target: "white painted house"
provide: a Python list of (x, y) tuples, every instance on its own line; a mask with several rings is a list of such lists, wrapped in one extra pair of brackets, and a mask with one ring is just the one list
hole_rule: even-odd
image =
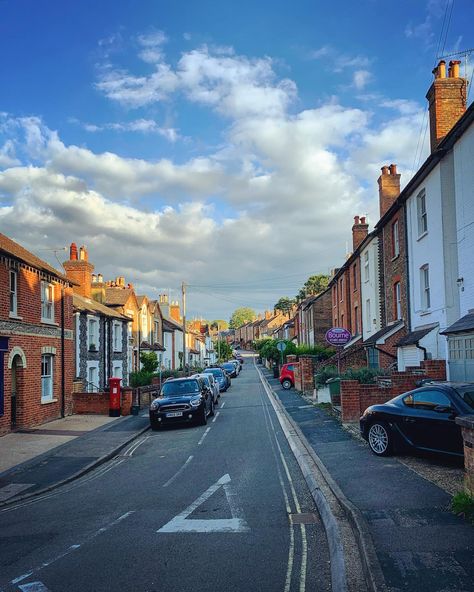
[(365, 246), (361, 249), (360, 258), (361, 290), (362, 323), (363, 339), (364, 341), (375, 333), (381, 329), (380, 292), (379, 255), (379, 238), (374, 234), (369, 236)]

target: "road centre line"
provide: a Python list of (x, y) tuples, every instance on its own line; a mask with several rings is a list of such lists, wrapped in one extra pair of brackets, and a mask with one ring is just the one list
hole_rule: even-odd
[[(291, 513), (291, 508), (287, 492), (283, 480), (283, 478), (275, 448), (273, 441), (272, 434), (270, 430), (270, 425), (267, 417), (268, 411), (260, 393), (260, 399), (261, 399), (266, 428), (268, 433), (271, 448), (275, 459), (275, 463), (278, 477), (283, 494), (287, 513), (289, 516)], [(294, 560), (295, 545), (294, 538), (294, 529), (290, 524), (290, 539), (288, 555), (287, 568), (285, 580), (284, 592), (289, 592), (291, 587), (291, 583)]]
[(192, 461), (193, 457), (192, 454), (185, 462), (181, 468), (163, 485), (163, 487), (167, 487), (184, 471), (188, 464)]
[(201, 445), (204, 439), (207, 435), (209, 432), (211, 428), (209, 426), (205, 431), (203, 435), (200, 440), (199, 439), (198, 445)]
[[(301, 507), (294, 486), (293, 480), (289, 471), (289, 469), (278, 441), (274, 424), (268, 409), (266, 409), (266, 405), (264, 405), (267, 412), (270, 423), (272, 427), (276, 445), (288, 480), (297, 512), (301, 514)], [(302, 541), (302, 553), (300, 579), (300, 592), (304, 592), (306, 584), (307, 556), (307, 545), (306, 528), (304, 524), (300, 525)], [(262, 381), (262, 385), (267, 396), (271, 401), (270, 396)], [(261, 377), (259, 370), (257, 370), (257, 371)]]
[(91, 541), (99, 535), (104, 533), (114, 526), (121, 522), (129, 516), (134, 513), (134, 510), (125, 513), (105, 526), (85, 537), (82, 543), (72, 545), (63, 552), (55, 556), (49, 560), (40, 564), (40, 565), (34, 568), (27, 573), (20, 576), (10, 581), (11, 584), (16, 584), (45, 568), (68, 555), (79, 548), (87, 542)]
[(37, 582), (33, 582), (19, 586), (19, 587), (22, 592), (50, 592), (48, 588), (42, 583), (42, 582), (38, 581)]
[(217, 411), (215, 416), (213, 420), (212, 419), (213, 424), (217, 419), (220, 413), (220, 411)]

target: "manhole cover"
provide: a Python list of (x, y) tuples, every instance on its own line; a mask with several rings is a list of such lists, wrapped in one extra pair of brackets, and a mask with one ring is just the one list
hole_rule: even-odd
[(292, 524), (314, 524), (318, 522), (318, 516), (313, 513), (293, 513), (289, 515), (289, 519)]

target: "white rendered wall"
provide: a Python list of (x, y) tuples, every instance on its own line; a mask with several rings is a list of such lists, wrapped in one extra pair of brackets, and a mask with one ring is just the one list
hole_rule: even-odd
[[(360, 261), (361, 287), (361, 301), (360, 305), (362, 313), (363, 340), (367, 339), (381, 328), (379, 292), (378, 253), (378, 237), (374, 237), (364, 248), (361, 252)], [(367, 281), (365, 278), (365, 253), (368, 252), (369, 264), (369, 277)], [(367, 300), (370, 300), (370, 320), (367, 315)]]

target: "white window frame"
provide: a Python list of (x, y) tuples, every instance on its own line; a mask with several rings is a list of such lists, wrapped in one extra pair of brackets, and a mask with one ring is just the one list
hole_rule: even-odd
[(392, 225), (392, 256), (395, 258), (399, 256), (400, 252), (399, 229), (399, 222), (397, 219)]
[(113, 377), (118, 378), (123, 378), (123, 365), (122, 361), (114, 361), (113, 364), (112, 373)]
[(402, 318), (401, 301), (401, 287), (400, 282), (396, 282), (394, 286), (395, 308), (396, 320), (400, 320)]
[(370, 279), (370, 269), (369, 256), (369, 252), (365, 250), (364, 257), (364, 279), (367, 283)]
[(92, 345), (96, 347), (92, 351), (99, 351), (99, 320), (97, 317), (89, 316), (87, 318), (87, 336), (88, 350), (91, 351)]
[[(99, 392), (99, 362), (87, 362), (87, 392), (92, 393)], [(91, 372), (95, 373), (91, 377)]]
[(154, 329), (153, 342), (155, 343), (159, 343), (158, 337), (160, 324), (159, 320), (154, 320)]
[(113, 352), (122, 352), (122, 344), (123, 338), (122, 327), (122, 323), (119, 321), (113, 321)]
[(367, 298), (366, 303), (366, 316), (367, 320), (366, 333), (370, 333), (372, 329), (371, 309), (371, 300)]
[(52, 283), (45, 281), (41, 281), (41, 321), (44, 322), (50, 323), (54, 322), (54, 286)]
[(420, 269), (420, 282), (421, 300), (421, 304), (422, 310), (426, 311), (430, 309), (431, 305), (430, 287), (429, 276), (429, 265), (425, 263)]
[(41, 401), (44, 402), (52, 401), (54, 393), (54, 354), (42, 354), (41, 359)]
[(9, 269), (9, 286), (10, 300), (9, 304), (10, 310), (10, 316), (17, 316), (18, 312), (18, 274), (16, 270)]
[(416, 200), (417, 206), (418, 235), (418, 239), (425, 235), (428, 231), (427, 221), (426, 200), (426, 195), (425, 188), (418, 193)]

